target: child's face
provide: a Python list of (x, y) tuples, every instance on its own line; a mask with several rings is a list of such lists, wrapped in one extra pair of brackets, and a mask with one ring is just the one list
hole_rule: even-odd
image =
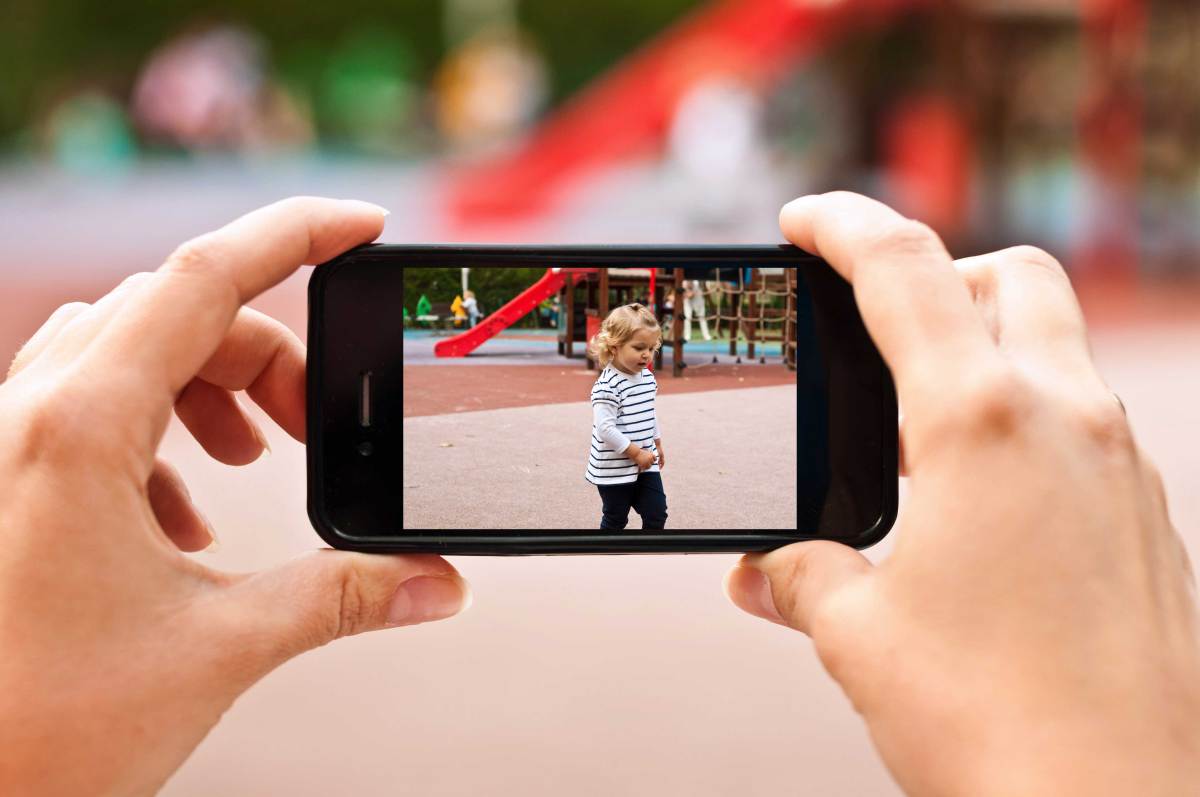
[(653, 354), (654, 347), (658, 339), (658, 333), (648, 329), (638, 329), (632, 338), (618, 349), (614, 358), (616, 367), (621, 370), (633, 374), (640, 373), (641, 369), (647, 366)]

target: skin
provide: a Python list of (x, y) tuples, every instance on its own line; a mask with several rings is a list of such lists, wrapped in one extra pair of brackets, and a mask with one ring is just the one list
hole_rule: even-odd
[(746, 612), (808, 634), (826, 668), (862, 716), (886, 765), (907, 793), (919, 795), (1176, 795), (1194, 792), (1200, 780), (1200, 633), (1192, 572), (1182, 543), (1169, 520), (1161, 478), (1135, 441), (1122, 408), (1097, 373), (1090, 356), (1082, 315), (1061, 265), (1043, 251), (1024, 246), (954, 262), (932, 230), (862, 196), (837, 193), (795, 200), (781, 212), (781, 227), (792, 243), (826, 258), (852, 285), (865, 323), (895, 377), (904, 416), (901, 437), (911, 492), (894, 534), (894, 553), (877, 567), (849, 547), (818, 540), (744, 558), (726, 577), (727, 595)]
[(379, 556), (322, 550), (262, 573), (220, 573), (183, 554), (208, 546), (213, 536), (176, 470), (155, 454), (173, 410), (212, 457), (235, 466), (253, 461), (263, 452), (263, 436), (233, 398), (242, 389), (295, 439), (304, 441), (304, 348), (286, 326), (241, 306), (304, 264), (320, 262), (380, 234), (385, 210), (360, 202), (297, 197), (266, 207), (180, 247), (157, 272), (132, 277), (93, 305), (74, 303), (58, 309), (17, 355), (0, 393), (0, 589), (0, 792), (25, 795), (149, 794), (161, 787), (241, 693), (288, 658), (344, 635), (452, 616), (467, 605), (470, 592), (454, 568), (437, 556)]
[[(660, 340), (659, 332), (648, 329), (640, 329), (635, 331), (630, 340), (620, 346), (614, 353), (612, 364), (618, 370), (629, 375), (641, 373), (642, 369), (647, 367)], [(636, 462), (640, 474), (655, 464), (655, 455), (633, 443), (626, 449), (625, 455)], [(655, 438), (655, 444), (658, 451), (658, 463), (661, 471), (665, 465), (665, 456), (660, 438)]]

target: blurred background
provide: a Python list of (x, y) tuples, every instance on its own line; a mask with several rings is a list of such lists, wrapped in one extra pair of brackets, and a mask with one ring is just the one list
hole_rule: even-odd
[[(0, 349), (9, 357), (63, 301), (96, 299), (128, 273), (155, 268), (178, 243), (273, 199), (297, 193), (363, 198), (392, 209), (383, 241), (773, 242), (781, 202), (803, 193), (841, 188), (869, 193), (934, 226), (958, 257), (1019, 243), (1039, 244), (1063, 260), (1080, 295), (1103, 373), (1124, 400), (1142, 443), (1163, 466), (1177, 521), (1196, 559), (1198, 421), (1189, 392), (1200, 380), (1200, 6), (1191, 0), (606, 0), (458, 0), (334, 3), (9, 0), (0, 32), (0, 271), (5, 279)], [(168, 788), (168, 794), (357, 792), (578, 794), (895, 793), (854, 716), (798, 637), (739, 616), (719, 594), (727, 557), (563, 559), (459, 561), (479, 594), (470, 614), (446, 624), (342, 643), (290, 664), (245, 697)], [(211, 562), (234, 570), (265, 566), (317, 543), (303, 512), (303, 449), (271, 431), (275, 457), (234, 472), (206, 460), (176, 427), (164, 443), (226, 541)], [(303, 333), (305, 272), (255, 302)]]

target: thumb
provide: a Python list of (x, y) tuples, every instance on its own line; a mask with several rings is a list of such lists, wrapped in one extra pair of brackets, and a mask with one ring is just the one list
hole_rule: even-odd
[(471, 603), (471, 589), (450, 563), (435, 555), (385, 555), (326, 550), (311, 553), (275, 568), (232, 582), (223, 598), (222, 619), (243, 652), (253, 657), (260, 676), (295, 655), (339, 638), (386, 627), (409, 625), (450, 617), (466, 609)]
[(735, 605), (752, 615), (791, 627), (811, 636), (814, 618), (833, 594), (871, 571), (873, 566), (861, 553), (845, 545), (830, 541), (819, 540), (798, 543), (764, 554), (748, 554), (726, 575), (724, 585), (726, 594)]

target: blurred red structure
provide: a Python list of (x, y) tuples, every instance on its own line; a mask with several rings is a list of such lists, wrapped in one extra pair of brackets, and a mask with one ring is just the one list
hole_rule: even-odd
[[(856, 31), (886, 25), (903, 12), (936, 6), (926, 0), (847, 0), (843, 2), (801, 3), (790, 0), (718, 0), (695, 11), (606, 74), (542, 123), (516, 151), (460, 170), (450, 177), (446, 205), (451, 226), (465, 229), (520, 220), (550, 211), (569, 185), (590, 172), (657, 151), (668, 132), (674, 111), (686, 91), (702, 79), (730, 76), (764, 90), (803, 60), (812, 58)], [(1072, 254), (1072, 265), (1081, 272), (1128, 280), (1136, 274), (1138, 246), (1138, 207), (1142, 105), (1135, 69), (1145, 44), (1146, 0), (1084, 0), (1078, 9), (1086, 41), (1087, 89), (1077, 111), (1079, 149), (1096, 189), (1089, 193), (1092, 204), (1084, 213), (1086, 227)], [(901, 103), (882, 133), (883, 170), (908, 211), (951, 233), (963, 226), (970, 195), (975, 135), (967, 118), (951, 100), (931, 95), (913, 97)]]
[(1091, 217), (1091, 228), (1073, 255), (1074, 266), (1083, 271), (1123, 282), (1132, 281), (1136, 276), (1139, 246), (1137, 197), (1139, 188), (1142, 103), (1137, 72), (1139, 59), (1145, 46), (1146, 0), (1083, 0), (1088, 84), (1079, 112), (1080, 150), (1104, 190)]
[(679, 98), (700, 78), (733, 75), (753, 86), (765, 86), (804, 58), (814, 56), (849, 30), (885, 24), (896, 12), (924, 4), (928, 0), (848, 0), (838, 3), (802, 3), (791, 0), (719, 0), (691, 14), (608, 73), (544, 122), (515, 153), (465, 169), (452, 179), (447, 200), (451, 221), (463, 225), (519, 218), (547, 210), (570, 182), (590, 171), (661, 147)]

